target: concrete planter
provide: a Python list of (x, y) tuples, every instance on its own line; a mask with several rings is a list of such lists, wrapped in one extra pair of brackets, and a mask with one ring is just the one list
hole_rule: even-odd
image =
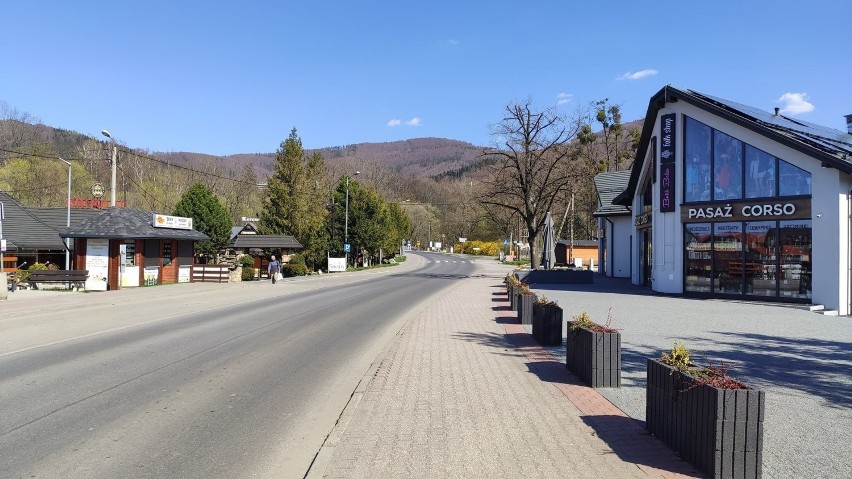
[(507, 291), (509, 295), (510, 305), (512, 311), (518, 311), (518, 306), (517, 302), (518, 288), (510, 283), (507, 287)]
[(566, 342), (566, 367), (585, 383), (594, 388), (620, 388), (621, 352), (620, 332), (601, 333), (582, 328), (571, 332), (573, 321), (569, 321)]
[(646, 429), (698, 469), (715, 478), (760, 478), (762, 474), (762, 454), (765, 395), (763, 391), (721, 389), (707, 385), (694, 383), (690, 377), (671, 367), (653, 359), (648, 359), (647, 367), (646, 404)]
[(545, 305), (533, 303), (532, 333), (537, 342), (543, 346), (560, 346), (562, 343), (562, 330), (563, 312), (562, 308), (556, 305)]
[(533, 306), (537, 298), (536, 294), (530, 293), (525, 294), (521, 293), (516, 294), (517, 314), (518, 319), (521, 324), (532, 324)]

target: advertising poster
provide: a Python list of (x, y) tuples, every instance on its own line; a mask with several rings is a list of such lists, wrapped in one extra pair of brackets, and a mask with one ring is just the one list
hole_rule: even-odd
[(89, 275), (86, 281), (85, 289), (91, 291), (107, 291), (109, 256), (109, 239), (91, 238), (86, 242), (86, 262), (85, 269), (89, 270)]
[(178, 273), (178, 283), (189, 283), (191, 276), (191, 271), (192, 265), (180, 265)]

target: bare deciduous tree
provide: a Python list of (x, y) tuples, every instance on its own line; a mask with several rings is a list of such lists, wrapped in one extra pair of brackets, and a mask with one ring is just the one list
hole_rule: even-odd
[(505, 118), (493, 128), (494, 147), (483, 154), (498, 159), (490, 168), (480, 201), (484, 205), (497, 207), (509, 213), (516, 213), (520, 218), (527, 230), (532, 267), (537, 268), (539, 264), (535, 244), (547, 212), (551, 210), (554, 204), (570, 187), (575, 178), (569, 167), (572, 158), (569, 144), (579, 130), (579, 122), (567, 121), (553, 109), (537, 110), (530, 100), (507, 105)]

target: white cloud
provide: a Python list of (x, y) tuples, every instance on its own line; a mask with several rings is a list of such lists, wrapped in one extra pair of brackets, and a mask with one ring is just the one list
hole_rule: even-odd
[(777, 101), (782, 103), (781, 113), (785, 113), (793, 115), (810, 112), (814, 110), (815, 106), (807, 100), (807, 93), (799, 93), (787, 92), (780, 97)]
[(460, 43), (456, 40), (454, 39), (450, 39), (445, 42), (449, 45), (450, 45), (454, 46), (459, 44)]
[(388, 127), (396, 127), (404, 125), (405, 126), (421, 126), (421, 118), (417, 117), (414, 117), (409, 120), (393, 119), (389, 120), (387, 124)]
[(641, 71), (633, 72), (628, 72), (618, 77), (618, 80), (639, 80), (651, 76), (658, 74), (658, 71), (653, 69), (646, 69)]
[(561, 105), (572, 101), (573, 97), (573, 94), (566, 93), (562, 92), (564, 93), (559, 93), (557, 96), (557, 105)]

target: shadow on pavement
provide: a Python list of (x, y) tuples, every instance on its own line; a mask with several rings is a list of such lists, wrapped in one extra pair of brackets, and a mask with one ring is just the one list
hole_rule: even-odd
[(760, 334), (716, 331), (712, 340), (705, 338), (683, 338), (686, 343), (694, 345), (695, 355), (699, 365), (706, 365), (710, 360), (715, 364), (720, 362), (731, 365), (731, 376), (748, 376), (747, 382), (772, 384), (800, 391), (824, 399), (829, 407), (845, 409), (852, 407), (852, 342), (834, 341), (809, 338), (792, 338)]
[(502, 349), (494, 354), (517, 357), (523, 354), (515, 350), (510, 342), (504, 335), (496, 333), (489, 333), (485, 334), (465, 332), (459, 332), (452, 335), (454, 339), (481, 344), (487, 346), (497, 349)]

